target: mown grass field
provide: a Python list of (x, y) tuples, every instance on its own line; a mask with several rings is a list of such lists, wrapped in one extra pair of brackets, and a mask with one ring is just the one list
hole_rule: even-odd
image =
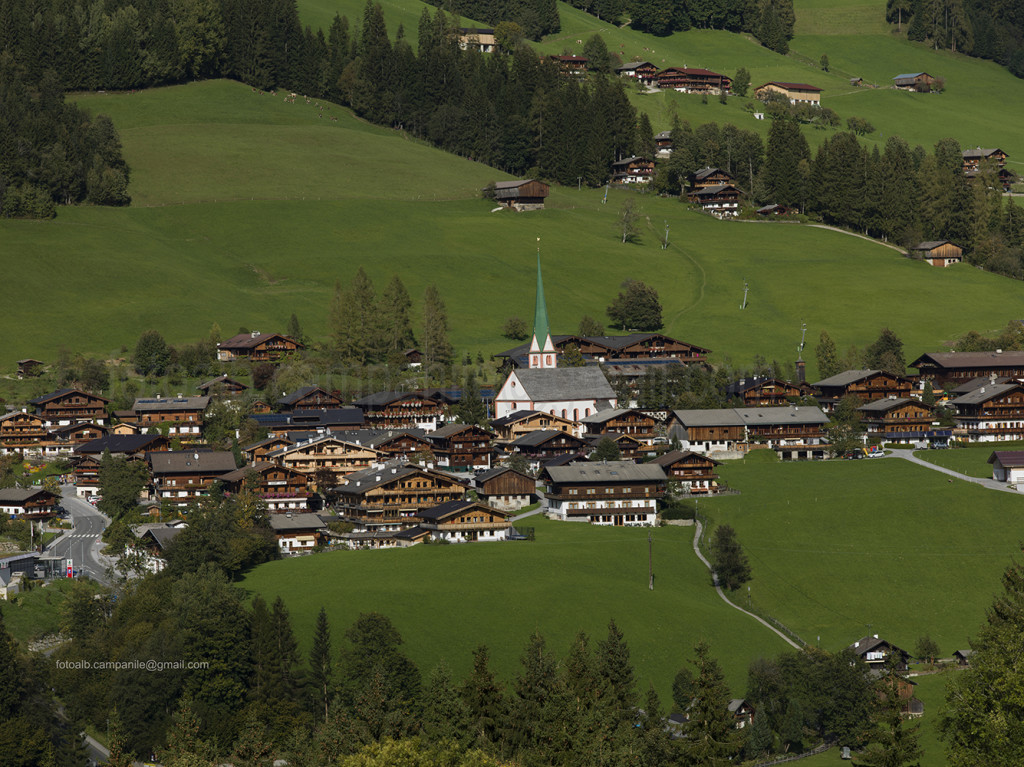
[[(280, 595), (288, 607), (303, 650), (308, 650), (319, 607), (326, 607), (336, 644), (361, 611), (375, 611), (388, 615), (403, 636), (407, 653), (426, 674), (443, 657), (459, 679), (471, 669), (473, 649), (482, 643), (489, 646), (494, 669), (507, 681), (518, 672), (521, 652), (531, 631), (539, 631), (558, 655), (563, 657), (577, 631), (583, 630), (595, 641), (606, 636), (609, 619), (614, 619), (626, 635), (641, 690), (653, 683), (666, 706), (671, 700), (671, 681), (691, 656), (694, 642), (705, 637), (720, 661), (735, 695), (744, 693), (748, 662), (761, 655), (773, 656), (787, 647), (777, 636), (724, 605), (711, 587), (708, 572), (692, 552), (693, 527), (665, 527), (651, 530), (599, 528), (532, 517), (525, 523), (536, 528), (536, 542), (415, 547), (401, 550), (326, 553), (260, 565), (240, 585), (271, 600)], [(648, 532), (652, 532), (656, 589), (648, 589)]]
[[(554, 332), (573, 332), (584, 313), (601, 318), (623, 279), (638, 278), (657, 286), (663, 301), (666, 332), (716, 351), (715, 359), (748, 365), (756, 354), (789, 361), (805, 321), (811, 346), (826, 328), (841, 349), (871, 343), (885, 324), (901, 335), (911, 357), (973, 329), (987, 333), (1017, 316), (1021, 284), (964, 266), (937, 271), (879, 244), (831, 231), (793, 224), (720, 222), (693, 212), (675, 200), (635, 195), (643, 215), (640, 244), (621, 244), (617, 222), (621, 205), (633, 192), (613, 191), (602, 205), (603, 190), (554, 189), (546, 211), (529, 214), (493, 213), (477, 190), (504, 174), (364, 123), (333, 106), (334, 120), (316, 118), (316, 107), (255, 94), (246, 85), (215, 81), (133, 94), (81, 97), (82, 104), (113, 116), (133, 170), (133, 206), (127, 209), (69, 208), (51, 222), (1, 221), (0, 236), (14, 258), (6, 264), (8, 278), (26, 285), (51, 274), (46, 296), (59, 311), (39, 313), (33, 291), (12, 293), (7, 316), (24, 318), (9, 335), (0, 359), (7, 367), (22, 356), (51, 360), (61, 346), (85, 353), (124, 356), (144, 329), (156, 328), (175, 344), (204, 336), (215, 321), (227, 333), (242, 325), (263, 330), (282, 328), (293, 311), (313, 338), (326, 338), (328, 306), (335, 281), (348, 281), (362, 264), (381, 290), (394, 273), (401, 275), (414, 299), (414, 315), (426, 285), (436, 281), (448, 306), (452, 339), (459, 353), (495, 353), (511, 344), (499, 334), (506, 317), (533, 315), (533, 262), (539, 236)], [(657, 240), (668, 222), (672, 246), (664, 251)], [(739, 310), (745, 280), (751, 286), (747, 310)], [(914, 284), (913, 301), (904, 288)]]
[(992, 465), (988, 463), (988, 459), (994, 451), (1018, 451), (1024, 449), (1024, 442), (1001, 442), (982, 445), (978, 444), (946, 450), (927, 450), (915, 451), (915, 455), (929, 462), (958, 472), (970, 476), (988, 478), (992, 478)]
[(945, 656), (962, 647), (984, 621), (985, 611), (999, 587), (999, 578), (1024, 541), (1024, 498), (975, 486), (895, 458), (858, 461), (782, 464), (751, 460), (723, 465), (721, 475), (743, 494), (700, 502), (713, 521), (732, 525), (750, 558), (754, 576), (750, 586), (753, 601), (808, 641), (836, 650), (875, 632), (911, 651), (921, 636), (931, 635)]

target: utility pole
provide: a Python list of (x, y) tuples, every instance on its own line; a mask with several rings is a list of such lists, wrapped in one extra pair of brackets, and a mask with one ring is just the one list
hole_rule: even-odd
[(653, 558), (653, 550), (652, 535), (650, 530), (648, 535), (649, 553), (649, 590), (654, 590)]
[(744, 293), (742, 302), (741, 306), (741, 310), (745, 309), (747, 302), (747, 297), (749, 288), (746, 279), (744, 282)]
[(669, 242), (669, 226), (667, 220), (665, 222), (665, 234), (663, 242), (662, 249), (667, 249)]
[(581, 183), (582, 177), (579, 177), (578, 175), (578, 191), (582, 190), (581, 189)]

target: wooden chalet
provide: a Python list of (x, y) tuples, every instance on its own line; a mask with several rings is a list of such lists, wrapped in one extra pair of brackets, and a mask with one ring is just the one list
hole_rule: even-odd
[(132, 530), (136, 540), (128, 545), (137, 553), (142, 554), (143, 566), (150, 572), (157, 573), (163, 570), (166, 566), (165, 552), (173, 539), (187, 527), (187, 523), (180, 519), (169, 522), (147, 523), (133, 526)]
[(656, 76), (659, 89), (672, 89), (685, 93), (700, 93), (717, 95), (723, 92), (728, 93), (731, 88), (732, 82), (731, 78), (709, 70), (700, 68), (672, 67), (659, 71)]
[(33, 405), (38, 415), (44, 418), (51, 427), (72, 423), (83, 422), (105, 423), (107, 418), (106, 406), (110, 403), (107, 399), (78, 389), (64, 388), (31, 400), (28, 404)]
[(102, 425), (89, 423), (79, 423), (58, 427), (50, 432), (48, 437), (49, 441), (47, 452), (52, 453), (69, 453), (77, 447), (101, 438), (109, 433), (108, 427)]
[(932, 429), (934, 415), (931, 408), (917, 400), (909, 398), (885, 398), (874, 400), (858, 408), (861, 418), (861, 423), (865, 428), (869, 437), (877, 437), (886, 442), (905, 444), (927, 440)]
[(797, 212), (796, 209), (781, 205), (773, 203), (757, 208), (756, 213), (761, 216), (767, 217), (776, 216), (787, 216)]
[(727, 708), (732, 717), (735, 729), (743, 729), (752, 725), (755, 714), (755, 710), (752, 704), (748, 701), (744, 699), (731, 699)]
[(41, 369), (44, 363), (39, 360), (29, 358), (17, 361), (17, 378), (20, 380), (37, 376), (42, 372)]
[(297, 410), (325, 410), (341, 408), (343, 403), (340, 397), (317, 386), (305, 386), (277, 400), (278, 408), (285, 413)]
[(202, 440), (202, 431), (204, 415), (210, 403), (210, 396), (179, 397), (136, 399), (133, 408), (138, 423), (142, 428), (163, 423), (170, 423), (168, 435), (171, 439), (178, 438), (184, 443), (198, 442)]
[(1008, 157), (1007, 153), (998, 148), (983, 148), (979, 146), (973, 149), (967, 149), (962, 151), (962, 162), (964, 171), (976, 171), (986, 164), (993, 166), (1000, 169), (1005, 168)]
[(0, 513), (16, 519), (45, 519), (56, 515), (56, 508), (59, 504), (59, 497), (39, 487), (22, 488), (16, 487), (0, 488)]
[(536, 492), (536, 481), (533, 477), (505, 466), (500, 466), (478, 475), (474, 479), (477, 496), (491, 507), (503, 510), (519, 510), (533, 503)]
[(490, 424), (495, 433), (495, 442), (501, 444), (512, 442), (524, 435), (534, 431), (547, 430), (555, 430), (574, 435), (577, 433), (577, 423), (567, 418), (537, 410), (521, 410), (491, 421)]
[(133, 421), (128, 422), (124, 421), (120, 421), (110, 426), (108, 433), (115, 435), (132, 435), (141, 433), (142, 430), (139, 428), (138, 424)]
[(235, 471), (236, 467), (233, 454), (226, 451), (186, 451), (165, 451), (148, 453), (146, 457), (152, 480), (153, 496), (161, 501), (180, 506), (185, 506), (208, 494), (210, 488), (221, 476)]
[(595, 451), (605, 439), (611, 440), (619, 450), (619, 459), (633, 461), (648, 450), (648, 445), (633, 435), (611, 432), (603, 434), (590, 436), (586, 438), (590, 448)]
[(495, 51), (498, 47), (495, 37), (495, 30), (492, 28), (467, 28), (463, 27), (456, 30), (456, 34), (459, 47), (463, 50), (474, 49), (482, 53), (490, 53)]
[(910, 249), (909, 253), (911, 257), (923, 260), (933, 266), (947, 267), (963, 261), (962, 249), (947, 240), (922, 242)]
[(282, 434), (276, 436), (270, 437), (253, 444), (247, 446), (241, 449), (247, 461), (250, 465), (254, 465), (258, 462), (265, 460), (269, 454), (282, 448), (295, 444), (293, 440)]
[(539, 210), (544, 208), (545, 200), (550, 191), (550, 186), (544, 182), (532, 179), (498, 182), (495, 184), (494, 197), (495, 201), (500, 205), (520, 211)]
[[(369, 446), (355, 443), (333, 434), (322, 434), (306, 440), (282, 447), (265, 455), (265, 460), (269, 461), (301, 473), (312, 479), (317, 472), (325, 471), (330, 472), (333, 484), (343, 484), (347, 475), (361, 471), (383, 458), (384, 453)], [(318, 492), (326, 489), (317, 487)]]
[(792, 104), (805, 103), (815, 106), (820, 105), (820, 99), (821, 89), (812, 85), (801, 83), (771, 81), (755, 89), (755, 97), (761, 100), (766, 101), (776, 94), (785, 98)]
[(294, 469), (265, 461), (260, 461), (250, 466), (246, 466), (224, 474), (219, 478), (226, 492), (234, 494), (241, 492), (247, 481), (253, 482), (253, 488), (264, 500), (269, 511), (274, 512), (299, 511), (308, 509), (311, 494), (306, 487), (310, 476)]
[(648, 61), (632, 61), (615, 68), (616, 73), (621, 77), (628, 77), (637, 80), (645, 85), (653, 85), (657, 80), (658, 69), (656, 65)]
[(731, 218), (739, 215), (741, 193), (738, 188), (730, 184), (720, 184), (687, 191), (687, 198), (690, 202), (700, 206), (703, 211), (719, 218)]
[(253, 362), (275, 362), (306, 347), (301, 342), (279, 333), (263, 333), (255, 331), (248, 333), (241, 333), (217, 344), (217, 357), (219, 361), (229, 361), (239, 359), (244, 359)]
[(731, 184), (733, 181), (733, 176), (726, 171), (718, 168), (706, 167), (688, 175), (687, 180), (691, 192), (705, 188)]
[(418, 527), (429, 531), (431, 538), (452, 543), (507, 540), (511, 528), (510, 513), (480, 502), (465, 500), (452, 500), (434, 507), (418, 511), (413, 515), (418, 522)]
[(430, 432), (446, 419), (448, 408), (452, 403), (451, 399), (440, 393), (407, 392), (379, 392), (356, 400), (353, 404), (363, 411), (365, 422), (368, 427), (373, 429), (392, 430), (408, 428), (418, 428)]
[(936, 388), (947, 388), (960, 385), (981, 377), (1005, 377), (1009, 379), (1024, 378), (1024, 351), (1005, 351), (998, 349), (993, 351), (979, 352), (945, 352), (924, 354), (909, 364), (909, 367), (917, 369), (921, 381), (930, 380)]
[(461, 471), (469, 470), (490, 469), (493, 452), (492, 444), (493, 434), (474, 424), (450, 424), (439, 428), (426, 436), (432, 447), (432, 452), (436, 457), (438, 466)]
[(415, 525), (417, 512), (463, 498), (467, 488), (452, 476), (413, 464), (398, 463), (375, 466), (349, 476), (346, 484), (337, 488), (339, 513), (365, 530), (397, 530)]
[(659, 422), (652, 416), (640, 410), (634, 409), (605, 409), (581, 419), (581, 424), (587, 437), (617, 434), (630, 435), (645, 444), (650, 445), (655, 437)]
[(49, 439), (48, 421), (43, 417), (23, 410), (19, 410), (0, 416), (0, 452), (4, 453), (36, 451), (41, 451)]
[(745, 441), (746, 433), (744, 422), (736, 413), (734, 409), (673, 410), (668, 420), (669, 434), (679, 440), (683, 444), (685, 449), (706, 454), (718, 451), (730, 451)]
[(206, 396), (235, 394), (239, 394), (247, 390), (248, 386), (224, 374), (197, 385), (196, 389)]
[(673, 144), (671, 131), (662, 131), (654, 135), (656, 150), (656, 157), (659, 159), (665, 159), (670, 157), (673, 151)]
[(913, 389), (913, 382), (908, 378), (876, 369), (859, 369), (846, 371), (811, 384), (817, 393), (815, 396), (820, 406), (827, 412), (831, 412), (842, 398), (849, 396), (855, 396), (866, 403), (879, 399), (894, 397), (898, 398), (909, 396)]
[[(712, 350), (697, 345), (669, 337), (660, 333), (645, 332), (610, 336), (552, 335), (552, 342), (559, 356), (570, 346), (575, 346), (586, 360), (596, 360), (603, 362), (630, 360), (654, 360), (677, 361), (683, 364), (703, 363)], [(495, 355), (506, 360), (504, 364), (506, 368), (525, 368), (530, 344), (523, 344)]]
[(543, 463), (552, 458), (564, 455), (576, 455), (589, 452), (589, 445), (585, 440), (568, 433), (556, 430), (536, 430), (523, 435), (507, 445), (507, 450), (511, 453), (521, 453), (535, 463)]
[(341, 432), (362, 430), (365, 425), (364, 411), (356, 407), (322, 410), (296, 410), (285, 413), (253, 413), (251, 418), (266, 429), (270, 436), (282, 435), (299, 431), (322, 431)]
[(657, 457), (649, 462), (661, 466), (665, 473), (669, 482), (677, 483), (682, 491), (694, 495), (706, 495), (713, 494), (719, 490), (715, 468), (721, 463), (701, 453), (674, 450)]
[(892, 78), (893, 84), (893, 88), (925, 93), (929, 92), (937, 87), (939, 82), (938, 79), (925, 72), (920, 72), (916, 73), (908, 73), (900, 74)]
[(871, 668), (875, 669), (887, 668), (891, 664), (893, 669), (900, 672), (907, 672), (910, 657), (909, 653), (881, 638), (877, 635), (865, 637), (855, 642), (848, 648)]
[(1016, 440), (1024, 439), (1024, 385), (1014, 382), (980, 387), (972, 392), (958, 397), (949, 402), (957, 411), (954, 435), (969, 442), (986, 442)]
[(726, 386), (726, 396), (739, 399), (744, 407), (771, 407), (787, 405), (800, 398), (805, 392), (800, 386), (780, 379), (757, 376), (748, 379), (744, 378)]
[(790, 405), (782, 407), (761, 407), (696, 410), (673, 410), (669, 420), (669, 434), (681, 441), (684, 449), (705, 453), (736, 450), (745, 451), (755, 447), (771, 448), (784, 460), (809, 460), (826, 458), (829, 447), (824, 430), (830, 419), (816, 407)]
[(411, 367), (417, 367), (422, 364), (423, 354), (421, 350), (413, 348), (404, 351), (403, 354), (406, 360), (406, 364)]
[(326, 543), (328, 539), (328, 531), (327, 524), (315, 513), (298, 513), (286, 512), (271, 515), (268, 521), (277, 541), (279, 550), (282, 556), (294, 556), (312, 553), (317, 546)]
[(564, 75), (575, 77), (585, 77), (588, 70), (589, 59), (587, 57), (574, 55), (552, 55), (547, 57), (556, 64), (560, 72)]
[(160, 434), (137, 434), (125, 435), (109, 433), (103, 437), (75, 447), (72, 454), (72, 462), (77, 496), (84, 497), (98, 494), (100, 461), (103, 453), (109, 451), (111, 455), (121, 455), (133, 460), (143, 460), (149, 452), (166, 451), (170, 450), (170, 439)]
[(974, 652), (972, 649), (966, 649), (964, 650), (958, 650), (953, 652), (953, 658), (956, 660), (958, 665), (963, 666), (970, 666), (970, 659)]
[(545, 494), (548, 499), (550, 512), (561, 519), (586, 518), (591, 524), (621, 526), (653, 526), (656, 522), (658, 499), (663, 498), (667, 488), (665, 471), (656, 464), (637, 464), (626, 461), (572, 463), (564, 466), (548, 467), (546, 471), (551, 480), (551, 486)]
[(655, 169), (655, 162), (650, 159), (636, 156), (632, 156), (612, 163), (612, 174), (611, 179), (612, 183), (625, 184), (648, 184), (653, 180)]

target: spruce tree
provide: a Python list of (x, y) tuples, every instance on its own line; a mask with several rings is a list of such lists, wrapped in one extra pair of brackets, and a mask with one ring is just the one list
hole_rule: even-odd
[(483, 425), (487, 420), (487, 411), (481, 395), (475, 372), (471, 368), (466, 375), (465, 383), (459, 402), (453, 407), (453, 413), (461, 423)]
[(466, 707), (469, 724), (469, 732), (473, 734), (471, 743), (474, 747), (487, 750), (499, 744), (500, 736), (504, 721), (506, 709), (502, 688), (489, 668), (489, 649), (485, 646), (480, 646), (474, 652), (473, 670), (461, 687), (461, 696)]
[(714, 532), (711, 545), (711, 560), (718, 578), (719, 585), (732, 591), (736, 590), (751, 578), (751, 573), (749, 561), (737, 539), (735, 531), (730, 525), (719, 525)]
[(730, 695), (718, 662), (710, 654), (710, 648), (706, 642), (701, 641), (693, 648), (696, 656), (693, 662), (697, 670), (693, 702), (689, 710), (684, 750), (690, 763), (716, 767), (726, 767), (738, 754), (742, 744), (737, 735), (728, 707)]
[(522, 669), (513, 686), (513, 694), (509, 703), (508, 737), (511, 747), (520, 754), (533, 753), (542, 758), (552, 756), (546, 753), (546, 747), (557, 735), (560, 725), (556, 700), (560, 693), (556, 662), (548, 652), (543, 637), (535, 632), (529, 638), (521, 660)]
[(330, 703), (333, 696), (333, 676), (330, 628), (325, 609), (321, 607), (318, 615), (309, 656), (310, 674), (310, 688), (313, 710), (318, 714), (322, 709), (325, 724), (329, 718)]
[(453, 350), (448, 337), (448, 321), (446, 307), (435, 285), (429, 285), (424, 294), (423, 319), (423, 347), (424, 361), (428, 367), (435, 364), (446, 365), (451, 362), (453, 355)]
[(421, 728), (422, 735), (431, 742), (450, 740), (465, 746), (468, 740), (468, 712), (465, 704), (453, 685), (449, 668), (443, 658), (429, 676), (424, 690), (423, 701), (423, 714)]
[(415, 345), (415, 339), (410, 318), (411, 299), (400, 277), (395, 275), (383, 293), (380, 304), (384, 341), (383, 356), (390, 356), (396, 353), (401, 353)]
[(595, 658), (597, 675), (602, 684), (601, 700), (609, 723), (617, 726), (622, 724), (631, 725), (638, 701), (634, 672), (630, 658), (630, 652), (623, 634), (612, 619), (609, 623), (607, 637), (598, 642)]

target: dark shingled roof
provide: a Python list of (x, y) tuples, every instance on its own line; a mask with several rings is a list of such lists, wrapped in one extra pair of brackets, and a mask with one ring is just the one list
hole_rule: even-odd
[(509, 448), (522, 447), (531, 447), (541, 445), (553, 438), (560, 437), (565, 437), (581, 446), (585, 444), (585, 441), (571, 434), (558, 430), (535, 430), (521, 436), (509, 444)]
[(525, 396), (520, 395), (520, 399), (528, 398), (535, 402), (598, 399), (616, 399), (616, 394), (599, 368), (593, 367), (575, 367), (571, 368), (530, 369), (517, 370), (515, 373), (525, 392)]
[(244, 389), (250, 388), (243, 383), (231, 378), (226, 374), (224, 374), (197, 385), (195, 389), (205, 392), (220, 384), (228, 384), (240, 387)]
[(648, 462), (666, 467), (691, 456), (697, 456), (712, 463), (714, 465), (720, 465), (720, 462), (705, 455), (691, 451), (685, 451), (673, 450), (653, 459)]
[(223, 451), (187, 451), (152, 452), (147, 454), (147, 459), (154, 474), (192, 473), (196, 472), (224, 474), (235, 471), (236, 467), (234, 456), (231, 452)]
[(40, 405), (70, 393), (77, 393), (100, 400), (103, 402), (110, 402), (105, 398), (91, 394), (80, 389), (68, 388), (63, 388), (30, 400), (28, 404), (35, 405)]
[(566, 466), (547, 466), (546, 471), (553, 481), (560, 484), (571, 484), (575, 483), (592, 484), (596, 482), (607, 483), (645, 481), (654, 481), (661, 482), (666, 480), (666, 474), (661, 466), (653, 463), (639, 464), (627, 461), (608, 461), (604, 462), (573, 463)]
[(1017, 383), (1009, 383), (1005, 384), (999, 384), (980, 387), (966, 394), (960, 396), (950, 401), (953, 406), (972, 405), (980, 404), (985, 402), (992, 398), (1001, 396), (1015, 389), (1022, 389), (1021, 385)]
[(284, 532), (309, 529), (318, 530), (326, 530), (327, 525), (316, 513), (272, 513), (268, 517), (269, 526), (276, 532)]
[(135, 413), (154, 412), (204, 410), (208, 407), (211, 398), (207, 396), (189, 396), (189, 397), (145, 398), (135, 400), (133, 408)]
[(845, 371), (812, 384), (815, 387), (843, 387), (859, 381), (872, 375), (882, 372), (881, 370), (873, 369), (855, 369)]
[(988, 463), (993, 464), (997, 459), (1004, 468), (1020, 468), (1024, 467), (1024, 451), (994, 451), (988, 459)]
[(77, 454), (100, 454), (107, 450), (112, 454), (130, 454), (144, 451), (155, 442), (166, 439), (160, 434), (135, 434), (125, 435), (109, 434), (103, 437), (79, 446), (73, 451)]
[(292, 405), (310, 394), (318, 391), (332, 398), (337, 399), (334, 395), (320, 387), (311, 385), (302, 387), (290, 394), (282, 397), (277, 400), (278, 404), (287, 405)]
[(981, 368), (986, 369), (1004, 367), (1024, 367), (1024, 351), (1006, 351), (998, 352), (993, 350), (978, 352), (949, 352), (925, 353), (908, 366), (921, 369), (920, 362), (931, 362), (943, 368)]

